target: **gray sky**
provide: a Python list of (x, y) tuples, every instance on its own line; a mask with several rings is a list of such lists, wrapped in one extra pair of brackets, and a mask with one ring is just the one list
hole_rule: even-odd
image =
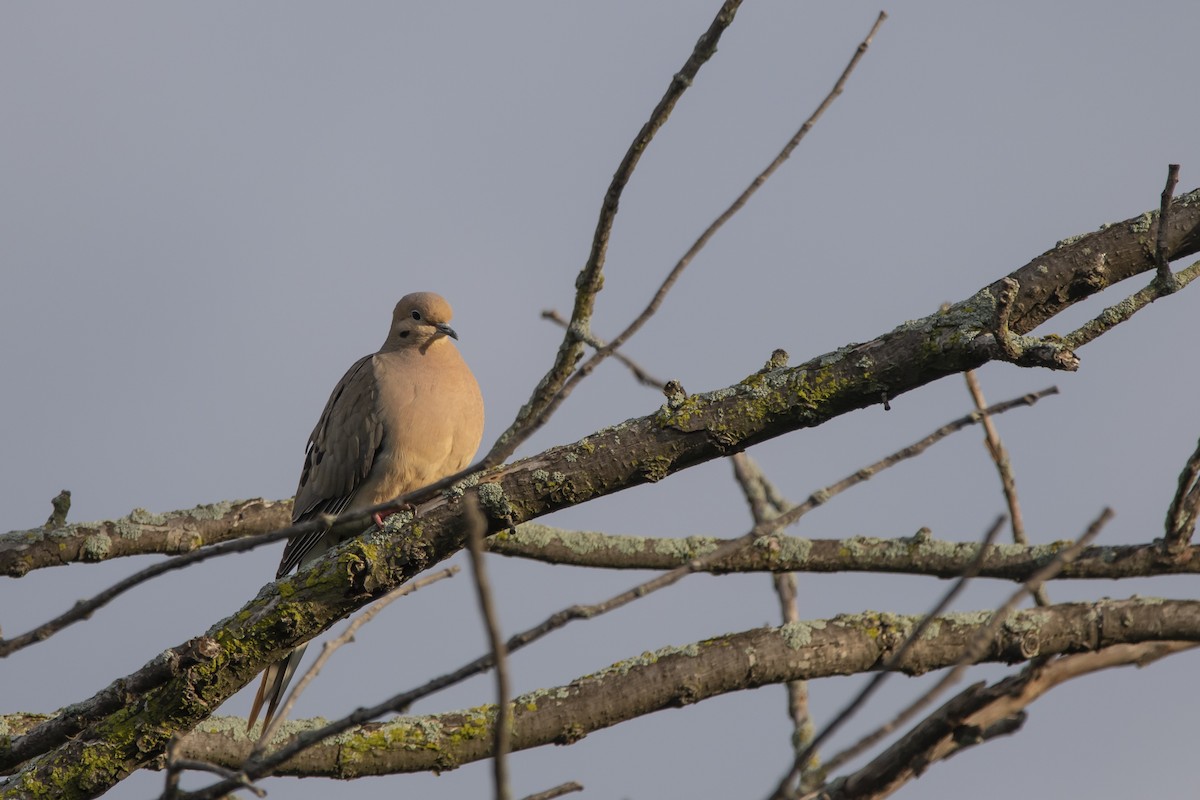
[[(294, 491), (306, 436), (343, 369), (382, 342), (394, 300), (415, 289), (445, 293), (488, 404), (487, 446), (505, 426), (550, 362), (560, 335), (538, 312), (570, 309), (573, 279), (586, 257), (602, 194), (623, 152), (719, 5), (715, 2), (606, 3), (11, 3), (0, 6), (0, 225), (6, 290), (0, 295), (4, 531), (40, 525), (59, 489), (72, 489), (76, 522), (253, 496), (284, 498)], [(1194, 51), (1200, 4), (906, 2), (897, 6), (842, 97), (779, 174), (705, 250), (627, 353), (694, 392), (736, 383), (781, 346), (797, 361), (883, 332), (969, 294), (1068, 237), (1157, 206), (1168, 162), (1182, 162), (1181, 193), (1200, 185)], [(860, 3), (749, 2), (648, 152), (622, 199), (593, 330), (604, 337), (624, 327), (698, 233), (770, 159), (830, 87), (880, 8)], [(1080, 352), (1084, 367), (1074, 376), (991, 365), (980, 376), (993, 401), (1056, 383), (1064, 394), (1002, 418), (1032, 539), (1076, 537), (1106, 503), (1118, 511), (1102, 542), (1143, 542), (1159, 535), (1177, 472), (1196, 442), (1195, 290), (1167, 299)], [(1080, 680), (1036, 704), (1023, 732), (941, 764), (897, 796), (1010, 798), (1016, 775), (1029, 797), (1189, 796), (1195, 654), (1155, 666)], [(517, 795), (578, 779), (591, 797), (761, 796), (776, 782), (789, 756), (783, 689), (774, 686), (653, 715), (567, 746), (515, 754), (512, 767)], [(133, 592), (75, 628), (0, 664), (0, 711), (45, 711), (84, 697), (237, 609), (274, 575), (275, 548), (203, 565)], [(767, 577), (699, 577), (623, 611), (574, 627), (513, 658), (516, 691), (556, 685), (643, 651), (777, 622)], [(456, 667), (486, 647), (467, 578), (422, 590), (367, 628), (303, 698), (297, 716), (338, 715)], [(1004, 507), (992, 467), (972, 430), (816, 511), (794, 534), (904, 536), (927, 524), (939, 538), (976, 539)], [(782, 491), (798, 499), (967, 411), (962, 380), (953, 379), (753, 450)], [(625, 533), (738, 535), (750, 520), (724, 462), (547, 518), (548, 523)], [(513, 632), (570, 603), (597, 601), (643, 577), (491, 559), (506, 630)], [(0, 584), (0, 626), (15, 635), (153, 559), (49, 570)], [(662, 401), (610, 362), (585, 383), (521, 455), (654, 410)], [(874, 609), (923, 612), (946, 585), (911, 577), (799, 576), (804, 617)], [(268, 781), (278, 797), (477, 796), (491, 778), (487, 763), (441, 775), (328, 782)], [(1054, 600), (1144, 593), (1195, 596), (1194, 578), (1052, 586)], [(491, 702), (490, 676), (419, 704), (422, 714)], [(925, 684), (898, 677), (848, 733), (865, 731)], [(812, 683), (813, 712), (825, 721), (863, 678)], [(1123, 286), (1045, 326), (1059, 332), (1139, 287)], [(958, 608), (990, 608), (1010, 587), (980, 583)], [(110, 796), (147, 797), (161, 786), (158, 775), (134, 777)], [(245, 715), (251, 694), (242, 692), (220, 711)]]

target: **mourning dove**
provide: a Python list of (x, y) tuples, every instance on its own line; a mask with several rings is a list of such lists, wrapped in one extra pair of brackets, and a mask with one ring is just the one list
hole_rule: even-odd
[[(407, 294), (395, 306), (390, 330), (380, 350), (355, 362), (337, 384), (309, 438), (306, 455), (295, 498), (293, 522), (302, 522), (321, 515), (335, 515), (383, 503), (461, 470), (469, 464), (481, 441), (484, 420), (483, 405), (478, 383), (451, 340), (459, 338), (449, 324), (453, 312), (446, 300), (433, 292)], [(263, 728), (269, 724), (305, 650), (304, 644), (266, 669), (250, 714), (248, 727), (252, 727), (264, 703), (268, 702)], [(317, 530), (288, 540), (275, 578), (279, 579), (296, 567), (303, 568), (340, 542), (331, 532)]]

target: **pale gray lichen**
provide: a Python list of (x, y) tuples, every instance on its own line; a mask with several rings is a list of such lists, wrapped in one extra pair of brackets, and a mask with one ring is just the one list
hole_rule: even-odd
[[(67, 524), (63, 526), (50, 531), (46, 535), (52, 538), (73, 538), (76, 534), (79, 526), (75, 524)], [(40, 530), (36, 533), (41, 534)], [(34, 533), (32, 531), (28, 533)]]
[(1130, 228), (1133, 233), (1141, 234), (1148, 233), (1154, 220), (1157, 218), (1157, 212), (1151, 212), (1147, 211), (1137, 217), (1133, 220)]
[(812, 547), (812, 542), (809, 538), (790, 536), (783, 536), (778, 539), (780, 559), (794, 565), (804, 564), (809, 559)]
[(682, 538), (663, 538), (648, 540), (652, 545), (652, 551), (657, 554), (666, 556), (682, 562), (690, 559), (707, 555), (717, 548), (717, 540), (711, 537), (691, 536)]
[(796, 650), (811, 644), (814, 631), (825, 629), (826, 623), (822, 620), (788, 622), (779, 629), (781, 638), (789, 649)]
[(111, 550), (112, 543), (110, 537), (102, 533), (96, 533), (87, 537), (84, 541), (82, 548), (82, 556), (85, 561), (101, 561), (107, 558)]
[(1053, 619), (1053, 615), (1035, 609), (1015, 612), (1007, 616), (1002, 623), (1004, 628), (1015, 633), (1022, 633), (1038, 631)]
[(141, 525), (162, 525), (166, 523), (166, 517), (162, 514), (153, 514), (147, 510), (139, 507), (132, 510), (127, 518), (132, 522)]
[(502, 487), (496, 483), (484, 483), (478, 487), (477, 491), (481, 504), (490, 516), (495, 519), (503, 519), (513, 516), (514, 510)]
[(142, 527), (128, 518), (122, 518), (112, 522), (112, 528), (121, 538), (128, 539), (136, 539), (141, 535)]
[(1071, 245), (1089, 235), (1085, 233), (1068, 237), (1058, 241), (1055, 246), (1056, 249)]
[(685, 646), (669, 646), (661, 648), (652, 652), (648, 651), (634, 657), (617, 662), (587, 677), (597, 679), (612, 675), (624, 675), (632, 670), (642, 667), (652, 665), (664, 658), (674, 656), (699, 657), (701, 644), (693, 643)]
[(479, 483), (479, 473), (473, 473), (462, 480), (454, 484), (442, 492), (442, 495), (448, 499), (462, 497), (467, 489), (477, 486)]
[(382, 527), (381, 532), (385, 534), (393, 534), (401, 531), (410, 525), (415, 519), (413, 512), (406, 510), (401, 510), (386, 517)]
[(590, 531), (566, 531), (537, 523), (523, 523), (516, 528), (515, 541), (536, 548), (543, 548), (551, 544), (557, 544), (573, 553), (584, 555), (596, 552), (615, 552), (622, 555), (633, 555), (643, 551), (646, 540), (640, 537), (613, 535)]
[[(222, 501), (210, 504), (202, 504), (186, 511), (185, 515), (194, 519), (209, 520), (221, 519), (230, 513), (235, 503), (266, 502), (261, 497), (252, 500)], [(165, 524), (165, 515), (154, 515), (155, 518), (161, 520), (143, 524)]]

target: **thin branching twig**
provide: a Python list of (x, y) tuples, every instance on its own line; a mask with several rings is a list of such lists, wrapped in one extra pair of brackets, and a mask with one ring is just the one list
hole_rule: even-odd
[(968, 688), (919, 723), (865, 766), (853, 773), (834, 780), (805, 800), (843, 800), (886, 797), (915, 777), (931, 764), (996, 736), (1014, 732), (1024, 721), (1026, 708), (1050, 690), (1073, 679), (1102, 670), (1131, 665), (1143, 667), (1169, 655), (1197, 647), (1194, 642), (1155, 642), (1111, 645), (1100, 651), (1061, 656), (1048, 661), (1033, 661), (1018, 673), (987, 687), (980, 683)]
[(493, 770), (496, 800), (510, 800), (511, 792), (507, 766), (507, 756), (511, 748), (512, 716), (510, 684), (507, 653), (500, 629), (484, 558), (483, 540), (487, 529), (487, 522), (480, 508), (477, 497), (467, 506), (468, 549), (478, 600), (495, 666), (497, 690), (496, 713), (493, 750)]
[[(666, 382), (652, 375), (639, 364), (619, 351), (612, 354), (616, 359), (630, 370), (638, 382), (644, 385), (661, 391), (665, 387)], [(555, 309), (546, 309), (541, 312), (541, 317), (551, 321), (563, 328), (568, 328), (569, 324)], [(606, 346), (606, 342), (590, 334), (580, 334), (581, 339), (595, 350), (600, 350)]]
[[(985, 435), (985, 444), (998, 472), (1006, 502), (1008, 507), (1013, 541), (1019, 545), (1029, 546), (1009, 455), (992, 420), (985, 415), (982, 424)], [(977, 409), (981, 411), (986, 407), (986, 402), (974, 370), (969, 370), (964, 375), (968, 390)], [(1035, 590), (1033, 596), (1036, 603), (1041, 606), (1050, 605), (1049, 599), (1044, 586)]]
[(521, 443), (547, 421), (553, 410), (550, 406), (571, 374), (582, 354), (583, 342), (579, 334), (588, 332), (596, 295), (603, 285), (603, 270), (610, 236), (622, 193), (640, 159), (684, 92), (691, 86), (701, 67), (715, 54), (722, 35), (733, 21), (742, 0), (725, 0), (709, 27), (700, 37), (685, 64), (673, 77), (665, 93), (634, 139), (616, 170), (604, 197), (588, 259), (575, 281), (576, 295), (570, 323), (551, 368), (540, 381), (509, 427), (498, 438), (484, 460), (490, 464), (501, 463), (511, 455)]
[(0, 639), (0, 659), (17, 651), (48, 638), (72, 624), (89, 618), (97, 610), (110, 603), (124, 593), (160, 575), (212, 558), (233, 553), (245, 552), (284, 539), (308, 529), (316, 529), (319, 525), (312, 523), (305, 523), (243, 539), (229, 541), (170, 558), (147, 567), (123, 579), (88, 599), (79, 601), (68, 611), (20, 635), (7, 639)]
[(1166, 517), (1164, 548), (1171, 555), (1178, 556), (1185, 551), (1192, 538), (1200, 511), (1200, 441), (1181, 471), (1178, 481), (1177, 488)]
[(1180, 164), (1169, 164), (1166, 182), (1161, 195), (1161, 199), (1155, 250), (1154, 254), (1156, 266), (1156, 278), (1166, 292), (1173, 292), (1177, 288), (1169, 265), (1170, 257), (1168, 242), (1168, 235), (1171, 211), (1171, 205), (1179, 176)]
[[(1005, 520), (1000, 516), (985, 533), (979, 551), (979, 556), (965, 568), (961, 576), (881, 666), (880, 671), (869, 680), (864, 688), (816, 735), (797, 753), (792, 767), (771, 796), (773, 800), (782, 800), (790, 796), (789, 787), (804, 776), (821, 743), (827, 740), (857, 713), (890, 676), (916, 643), (920, 642), (928, 629), (962, 592), (970, 581), (977, 576), (985, 552), (998, 535)], [(832, 769), (826, 764), (822, 769)]]
[(554, 800), (559, 797), (575, 792), (582, 791), (584, 787), (577, 782), (571, 781), (559, 785), (550, 789), (527, 796), (521, 800)]
[[(744, 452), (733, 455), (732, 460), (735, 478), (749, 504), (755, 524), (767, 521), (790, 509), (791, 504), (780, 500), (779, 492), (767, 490), (771, 483), (754, 460)], [(786, 682), (788, 715), (792, 725), (792, 741), (793, 755), (797, 754), (811, 743), (814, 732), (809, 709), (807, 681), (794, 680)], [(788, 572), (772, 574), (773, 586), (780, 605), (781, 617), (785, 624), (796, 623), (800, 621), (795, 573)], [(800, 786), (805, 786), (805, 773), (798, 776)]]
[(859, 46), (833, 87), (816, 109), (764, 170), (760, 172), (731, 205), (709, 225), (673, 267), (643, 311), (620, 333), (603, 347), (599, 349), (565, 381), (554, 395), (545, 403), (541, 419), (534, 421), (531, 431), (542, 424), (569, 396), (580, 381), (587, 377), (598, 365), (640, 330), (643, 325), (654, 315), (682, 273), (709, 241), (748, 201), (790, 156), (793, 151), (844, 89), (846, 82), (865, 53), (880, 27), (887, 18), (885, 11), (880, 13), (868, 34)]
[(1049, 580), (1098, 536), (1104, 526), (1113, 516), (1111, 509), (1105, 508), (1076, 542), (1058, 554), (1055, 558), (1027, 581), (1000, 607), (992, 614), (987, 624), (980, 629), (965, 649), (957, 665), (947, 672), (937, 684), (900, 712), (895, 718), (828, 760), (822, 767), (827, 771), (831, 771), (853, 758), (911, 719), (960, 679), (965, 671), (979, 660), (995, 632), (1020, 601), (1038, 586)]

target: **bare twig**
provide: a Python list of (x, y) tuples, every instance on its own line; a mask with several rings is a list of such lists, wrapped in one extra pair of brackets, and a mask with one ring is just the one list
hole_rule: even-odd
[(570, 793), (582, 791), (584, 787), (578, 783), (573, 781), (564, 783), (545, 791), (526, 796), (523, 800), (552, 800)]
[(66, 524), (67, 517), (71, 504), (71, 492), (68, 490), (63, 490), (51, 500), (53, 511), (42, 527), (46, 529), (56, 529), (61, 527)]
[[(612, 355), (630, 370), (638, 382), (646, 386), (660, 390), (664, 388), (666, 382), (650, 374), (636, 362), (620, 352), (616, 352)], [(541, 312), (541, 317), (551, 321), (564, 328), (568, 328), (569, 324), (555, 309), (546, 309)], [(606, 343), (602, 340), (589, 333), (580, 333), (580, 338), (595, 350), (599, 350), (605, 347)]]
[(247, 780), (238, 771), (203, 760), (183, 758), (179, 756), (181, 739), (177, 736), (172, 738), (166, 749), (165, 787), (160, 800), (175, 800), (179, 795), (179, 781), (183, 771), (187, 770), (209, 772), (235, 784), (239, 788), (245, 788), (259, 798), (267, 797), (266, 791)]
[(1077, 677), (1110, 668), (1133, 665), (1141, 667), (1172, 654), (1196, 647), (1192, 642), (1146, 642), (1137, 644), (1114, 645), (1096, 652), (1074, 654), (1032, 663), (1017, 674), (986, 688), (981, 684), (969, 687), (920, 723), (869, 763), (854, 773), (836, 780), (809, 797), (825, 800), (844, 800), (885, 797), (923, 772), (929, 765), (991, 738), (997, 733), (1008, 733), (1023, 720), (1025, 709), (1051, 689)]
[(165, 754), (166, 758), (166, 766), (165, 785), (161, 800), (175, 800), (178, 794), (178, 785), (182, 769), (176, 766), (179, 747), (179, 736), (173, 736), (166, 748)]
[(279, 712), (262, 731), (251, 756), (261, 754), (287, 718), (300, 696), (336, 651), (346, 644), (353, 642), (356, 632), (370, 621), (394, 601), (433, 583), (454, 576), (460, 567), (452, 566), (398, 587), (372, 604), (361, 614), (349, 623), (343, 632), (333, 639), (325, 642), (318, 657), (292, 689)]
[(680, 259), (668, 274), (645, 309), (627, 327), (605, 346), (599, 349), (569, 377), (553, 397), (546, 403), (542, 419), (535, 423), (539, 426), (566, 400), (577, 385), (585, 378), (605, 359), (632, 337), (654, 315), (681, 274), (715, 234), (731, 219), (790, 156), (792, 152), (844, 89), (846, 82), (865, 53), (880, 27), (887, 18), (885, 11), (880, 13), (868, 34), (861, 43), (831, 90), (815, 110), (772, 161), (750, 184), (726, 210), (711, 223)]
[(1073, 545), (1062, 551), (1049, 563), (1027, 581), (999, 608), (991, 616), (987, 624), (978, 631), (965, 649), (957, 664), (932, 688), (904, 709), (891, 721), (885, 724), (830, 759), (822, 767), (827, 771), (831, 771), (853, 758), (911, 719), (930, 704), (950, 686), (960, 680), (963, 673), (979, 659), (999, 626), (1025, 596), (1054, 576), (1063, 566), (1079, 554), (1100, 532), (1113, 515), (1111, 509), (1106, 508)]
[[(1119, 303), (1108, 307), (1090, 321), (1063, 337), (1063, 345), (1070, 349), (1078, 349), (1129, 318), (1156, 300), (1170, 293), (1163, 288), (1160, 281), (1156, 280)], [(1200, 273), (1200, 260), (1173, 274), (1172, 283), (1176, 292), (1190, 284)]]
[(1179, 476), (1177, 490), (1170, 505), (1166, 519), (1166, 530), (1164, 540), (1164, 549), (1173, 556), (1180, 556), (1188, 546), (1194, 532), (1200, 507), (1200, 441), (1189, 458)]
[[(735, 454), (731, 459), (735, 477), (750, 507), (756, 524), (773, 519), (790, 508), (790, 504), (778, 501), (778, 492), (768, 492), (769, 481), (755, 461), (744, 452)], [(792, 724), (792, 741), (793, 755), (797, 754), (811, 742), (814, 733), (808, 702), (807, 681), (787, 681), (788, 714)], [(781, 616), (785, 624), (798, 622), (800, 618), (797, 600), (797, 588), (795, 575), (789, 572), (773, 574), (772, 579), (774, 588), (780, 604)], [(805, 786), (805, 774), (799, 776), (800, 786)]]
[(476, 497), (467, 507), (468, 549), (481, 612), (484, 621), (495, 666), (497, 690), (496, 715), (494, 734), (493, 757), (495, 796), (498, 800), (507, 800), (512, 796), (507, 767), (507, 756), (511, 748), (512, 718), (507, 652), (500, 631), (498, 617), (495, 610), (483, 552), (483, 541), (487, 528), (487, 523)]
[(836, 483), (814, 493), (804, 502), (795, 506), (765, 526), (756, 526), (757, 535), (762, 535), (791, 525), (808, 512), (849, 488), (869, 479), (879, 472), (904, 460), (914, 458), (945, 437), (964, 428), (977, 423), (987, 416), (1005, 412), (1023, 405), (1032, 405), (1044, 397), (1058, 393), (1057, 386), (1049, 388), (991, 406), (982, 412), (976, 412), (948, 423), (922, 439), (860, 470)]
[[(871, 678), (863, 689), (802, 749), (797, 754), (791, 770), (779, 784), (772, 796), (772, 800), (783, 800), (790, 795), (789, 788), (797, 779), (802, 777), (821, 743), (827, 740), (860, 709), (890, 676), (895, 669), (936, 620), (938, 615), (947, 609), (977, 574), (987, 547), (993, 543), (1005, 521), (1000, 517), (992, 525), (986, 533), (979, 549), (980, 557), (967, 566), (957, 581), (898, 647), (885, 661), (880, 672)], [(831, 765), (823, 765), (822, 770), (832, 769)]]
[(306, 523), (249, 538), (229, 541), (154, 564), (127, 577), (88, 599), (77, 602), (70, 610), (49, 621), (15, 637), (0, 640), (0, 659), (33, 644), (46, 639), (72, 624), (89, 618), (93, 613), (129, 590), (158, 576), (205, 560), (227, 554), (248, 551), (267, 544), (287, 538), (303, 528), (317, 528), (314, 523)]
[(1013, 307), (1020, 289), (1019, 282), (1010, 277), (1006, 277), (1001, 280), (1002, 286), (997, 298), (995, 328), (995, 338), (1000, 354), (1004, 359), (1016, 364), (1022, 355), (1015, 343), (1015, 338), (1010, 329), (1010, 324)]
[[(985, 444), (998, 472), (1009, 512), (1013, 541), (1022, 546), (1029, 546), (1025, 530), (1009, 455), (992, 420), (986, 415), (981, 422), (985, 433)], [(986, 407), (986, 402), (975, 373), (972, 369), (964, 373), (968, 390), (977, 409), (981, 411)], [(1033, 597), (1038, 605), (1049, 605), (1049, 599), (1044, 586), (1035, 591)]]
[(791, 505), (768, 480), (756, 462), (743, 451), (731, 457), (734, 476), (750, 508), (754, 521), (758, 523), (777, 516), (781, 512), (790, 511)]
[(1157, 279), (1165, 292), (1170, 293), (1176, 289), (1169, 263), (1168, 233), (1173, 195), (1178, 182), (1180, 164), (1169, 164), (1167, 177), (1165, 186), (1162, 192), (1154, 257), (1157, 269)]
[(577, 334), (588, 330), (595, 299), (603, 284), (603, 270), (609, 239), (622, 193), (640, 159), (661, 126), (666, 122), (679, 98), (692, 84), (701, 67), (715, 54), (722, 34), (732, 23), (742, 0), (725, 0), (706, 32), (700, 36), (689, 58), (673, 77), (665, 93), (627, 150), (605, 194), (588, 259), (575, 281), (576, 295), (568, 331), (560, 345), (554, 364), (537, 385), (529, 401), (521, 408), (512, 424), (502, 433), (485, 458), (488, 464), (501, 463), (515, 451), (516, 447), (543, 424), (552, 412), (550, 404), (572, 372), (582, 353), (582, 341)]

